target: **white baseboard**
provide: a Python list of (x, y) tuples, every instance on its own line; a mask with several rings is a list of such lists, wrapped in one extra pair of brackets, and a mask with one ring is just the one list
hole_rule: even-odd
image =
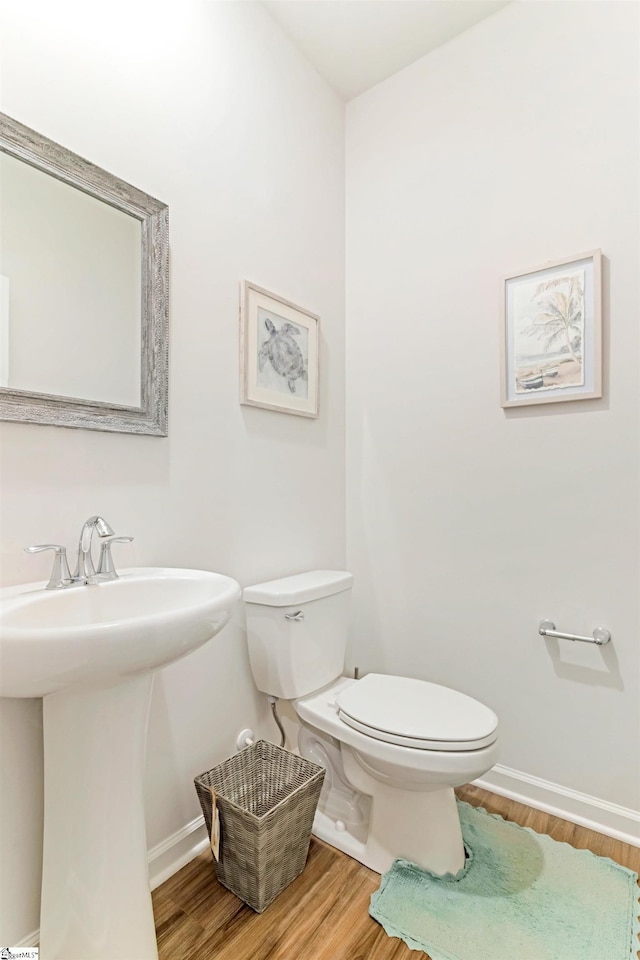
[(151, 890), (155, 889), (193, 859), (209, 845), (207, 832), (203, 816), (200, 815), (168, 838), (148, 851), (149, 875)]
[(611, 803), (501, 765), (496, 765), (480, 779), (474, 781), (475, 785), (499, 795), (522, 803), (632, 845), (640, 847), (640, 812)]
[(38, 946), (40, 933), (39, 928), (38, 928), (24, 938), (18, 943), (13, 945), (14, 947), (19, 948), (29, 948)]

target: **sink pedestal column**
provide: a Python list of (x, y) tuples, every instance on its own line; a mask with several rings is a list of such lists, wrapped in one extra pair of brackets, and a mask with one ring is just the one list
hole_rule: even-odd
[(146, 738), (153, 674), (125, 678), (116, 685), (62, 691), (44, 697), (45, 814), (40, 945), (42, 960), (158, 960), (157, 948), (148, 874), (143, 797), (143, 782)]

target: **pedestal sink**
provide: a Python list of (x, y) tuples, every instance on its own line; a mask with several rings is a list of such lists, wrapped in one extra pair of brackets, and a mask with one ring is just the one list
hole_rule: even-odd
[(45, 785), (45, 813), (40, 948), (42, 960), (158, 960), (147, 868), (143, 797), (143, 776), (147, 721), (154, 670), (189, 654), (219, 632), (228, 621), (241, 590), (233, 579), (197, 569), (138, 568), (125, 571), (114, 581), (47, 591), (41, 583), (0, 589), (0, 697), (43, 697)]

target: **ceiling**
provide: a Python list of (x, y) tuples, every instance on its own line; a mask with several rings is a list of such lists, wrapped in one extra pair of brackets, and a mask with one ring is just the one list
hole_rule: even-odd
[(264, 4), (304, 55), (345, 100), (353, 98), (505, 6), (511, 0), (263, 0)]

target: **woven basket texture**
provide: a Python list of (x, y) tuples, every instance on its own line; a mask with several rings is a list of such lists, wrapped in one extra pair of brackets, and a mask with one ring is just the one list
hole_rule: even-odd
[(305, 867), (313, 821), (325, 773), (323, 768), (267, 741), (259, 740), (219, 765), (195, 778), (194, 782), (210, 838), (211, 834), (211, 786), (215, 790), (221, 826), (220, 859), (215, 864), (218, 881), (260, 914)]

